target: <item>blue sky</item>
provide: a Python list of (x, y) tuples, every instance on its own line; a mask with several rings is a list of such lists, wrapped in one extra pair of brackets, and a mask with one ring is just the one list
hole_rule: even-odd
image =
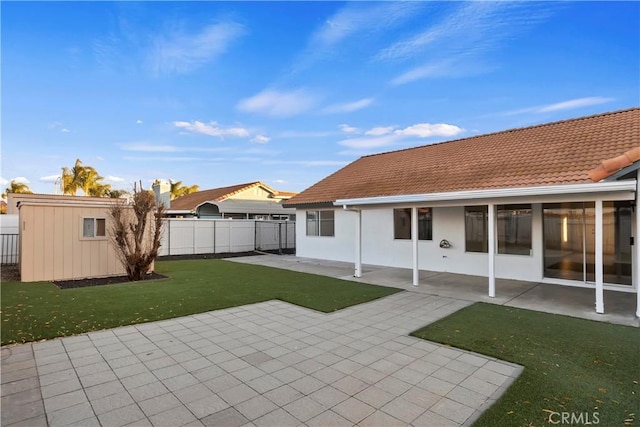
[(95, 167), (116, 188), (130, 189), (134, 181), (142, 180), (147, 187), (154, 178), (165, 178), (209, 188), (259, 180), (281, 190), (300, 191), (362, 155), (632, 107), (640, 104), (640, 2), (269, 2), (3, 2), (1, 11), (2, 107), (1, 186), (14, 179), (28, 182), (33, 191), (51, 193), (62, 166), (72, 166), (76, 158)]

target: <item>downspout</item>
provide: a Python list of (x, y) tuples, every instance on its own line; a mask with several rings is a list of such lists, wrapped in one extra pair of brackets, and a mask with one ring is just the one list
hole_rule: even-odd
[(355, 256), (354, 277), (359, 278), (362, 276), (362, 249), (361, 226), (361, 222), (362, 210), (360, 209), (348, 208), (348, 205), (343, 205), (343, 211), (356, 212), (355, 242)]

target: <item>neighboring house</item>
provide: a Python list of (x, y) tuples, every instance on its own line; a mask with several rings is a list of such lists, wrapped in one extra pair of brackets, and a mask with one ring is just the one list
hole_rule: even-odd
[(362, 157), (285, 202), (285, 206), (297, 208), (297, 256), (355, 262), (355, 276), (360, 277), (362, 263), (413, 268), (413, 284), (417, 286), (419, 269), (476, 275), (488, 277), (488, 294), (495, 296), (495, 278), (501, 278), (594, 288), (596, 312), (604, 312), (603, 289), (636, 292), (640, 318), (640, 252), (632, 243), (640, 228), (640, 211), (637, 207), (640, 160), (640, 107), (626, 110), (483, 135), (408, 149)]
[[(167, 213), (169, 217), (187, 217), (210, 218), (284, 220), (295, 220), (295, 209), (283, 208), (283, 202), (297, 193), (278, 191), (261, 182), (257, 181), (249, 183), (200, 191), (170, 201), (170, 206)], [(157, 198), (162, 200), (162, 193), (161, 186), (154, 186)]]
[(112, 229), (109, 209), (116, 203), (126, 203), (125, 199), (113, 199), (33, 194), (29, 195), (21, 195), (17, 208), (19, 212), (20, 266), (21, 281), (25, 282), (59, 280), (66, 280), (125, 275), (126, 272), (109, 240)]

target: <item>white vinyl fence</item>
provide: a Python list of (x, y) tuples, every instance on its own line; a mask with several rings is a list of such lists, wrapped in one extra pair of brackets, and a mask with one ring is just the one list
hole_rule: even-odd
[(228, 253), (244, 252), (258, 250), (282, 250), (295, 248), (295, 221), (281, 221), (210, 219), (188, 219), (166, 219), (164, 228), (159, 256)]

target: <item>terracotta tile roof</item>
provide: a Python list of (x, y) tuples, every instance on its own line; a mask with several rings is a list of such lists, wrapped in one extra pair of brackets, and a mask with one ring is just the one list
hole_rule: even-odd
[[(589, 172), (599, 166), (603, 160), (615, 158), (625, 152), (629, 161), (636, 161), (640, 144), (640, 107), (624, 110), (477, 136), (397, 151), (362, 157), (312, 186), (284, 203), (288, 206), (331, 203), (337, 199), (431, 193), (498, 188), (554, 185), (592, 182)], [(606, 162), (613, 169), (628, 163), (625, 159)]]
[(209, 201), (215, 202), (224, 200), (233, 195), (239, 192), (261, 184), (261, 182), (258, 181), (254, 182), (200, 191), (171, 200), (171, 210), (192, 210), (202, 203)]
[(172, 200), (170, 210), (190, 211), (195, 209), (200, 204), (208, 201), (213, 202), (219, 202), (227, 199), (238, 193), (257, 186), (260, 186), (264, 188), (275, 196), (284, 197), (297, 194), (297, 193), (282, 192), (274, 189), (260, 181), (253, 182), (225, 187), (200, 191)]
[(640, 147), (636, 147), (619, 156), (605, 160), (596, 168), (591, 170), (588, 174), (592, 181), (597, 182), (614, 174), (624, 168), (631, 165), (640, 159)]

